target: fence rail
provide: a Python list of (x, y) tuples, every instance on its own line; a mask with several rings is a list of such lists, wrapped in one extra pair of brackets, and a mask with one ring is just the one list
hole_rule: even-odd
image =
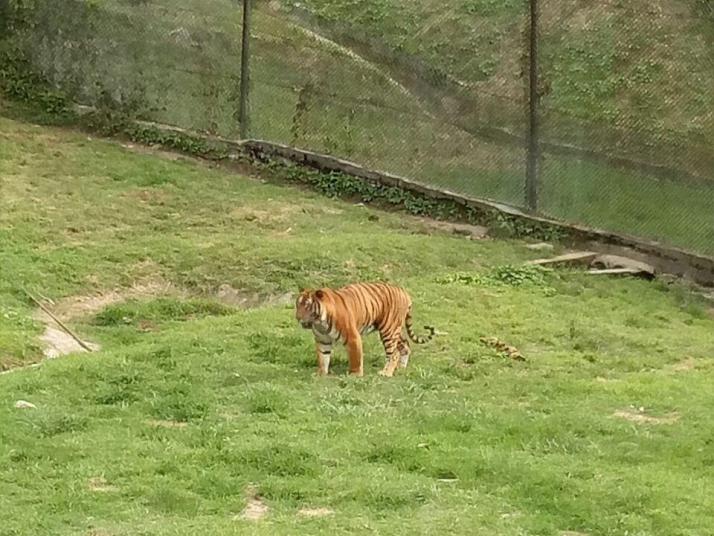
[(158, 0), (47, 0), (39, 2), (0, 1), (0, 78), (6, 91), (12, 92), (12, 74), (7, 61), (22, 58), (21, 64), (79, 103), (113, 108), (136, 117), (228, 137), (255, 137), (349, 159), (363, 165), (412, 178), (429, 186), (525, 208), (543, 216), (642, 237), (707, 255), (714, 255), (714, 15), (707, 1), (632, 0), (624, 4), (571, 0), (565, 8), (535, 0), (495, 2), (484, 0), (448, 0), (428, 9), (419, 2), (386, 4), (373, 0), (356, 4), (323, 0), (305, 0), (297, 6), (288, 0), (185, 0), (171, 3)]

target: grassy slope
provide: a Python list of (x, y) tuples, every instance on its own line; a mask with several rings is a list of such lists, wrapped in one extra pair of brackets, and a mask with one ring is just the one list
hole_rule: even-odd
[[(714, 88), (705, 82), (714, 76), (714, 63), (711, 59), (711, 15), (700, 0), (687, 0), (679, 2), (638, 0), (595, 3), (583, 0), (571, 0), (564, 2), (544, 2), (541, 8), (542, 75), (549, 88), (544, 104), (553, 111), (595, 123), (609, 122), (659, 135), (684, 136), (703, 145), (714, 136), (710, 112)], [(444, 1), (374, 0), (347, 2), (332, 0), (305, 0), (299, 3), (329, 20), (351, 24), (385, 42), (393, 48), (414, 55), (489, 94), (520, 100), (523, 94), (523, 81), (520, 75), (522, 35), (527, 15), (527, 3), (520, 0), (448, 0)], [(296, 2), (283, 0), (288, 6)]]
[[(132, 153), (116, 145), (61, 131), (0, 120), (2, 196), (0, 215), (0, 309), (19, 321), (0, 324), (0, 357), (23, 351), (36, 332), (26, 320), (30, 312), (16, 291), (20, 281), (54, 298), (121, 287), (155, 277), (200, 294), (226, 282), (238, 288), (281, 293), (307, 282), (338, 284), (352, 279), (386, 278), (405, 284), (414, 294), (419, 321), (430, 320), (448, 334), (417, 350), (409, 370), (388, 382), (375, 375), (382, 361), (375, 337), (368, 339), (366, 378), (346, 379), (344, 354), (338, 354), (334, 378), (315, 379), (310, 336), (296, 327), (290, 308), (272, 307), (199, 318), (220, 308), (189, 306), (177, 298), (109, 307), (97, 318), (75, 320), (75, 328), (105, 344), (101, 354), (70, 357), (0, 377), (0, 505), (3, 534), (296, 534), (435, 534), (554, 534), (568, 529), (590, 534), (705, 534), (714, 528), (709, 499), (714, 491), (711, 442), (712, 320), (694, 297), (681, 288), (630, 280), (590, 279), (568, 272), (525, 286), (438, 284), (435, 278), (520, 261), (532, 254), (517, 242), (472, 242), (442, 234), (426, 236), (405, 218), (250, 180), (195, 164)], [(481, 334), (500, 336), (519, 346), (530, 361), (510, 363), (478, 345)], [(233, 517), (245, 506), (244, 488), (255, 484), (271, 512), (256, 525)], [(680, 415), (675, 424), (634, 424), (611, 415), (632, 405), (652, 416)], [(331, 517), (307, 521), (295, 515), (302, 506), (333, 508)], [(18, 398), (34, 402), (37, 410), (12, 409)], [(151, 420), (186, 423), (186, 427), (156, 427)], [(140, 317), (153, 321), (152, 332), (139, 330)]]
[[(422, 112), (418, 101), (389, 81), (389, 66), (367, 67), (340, 51), (314, 39), (275, 10), (262, 6), (256, 10), (253, 49), (253, 136), (328, 152), (455, 191), (522, 205), (525, 157), (522, 150), (475, 138)], [(113, 94), (149, 102), (146, 118), (229, 136), (237, 136), (236, 89), (238, 84), (240, 12), (227, 0), (185, 2), (179, 10), (159, 0), (137, 6), (121, 0), (105, 0), (91, 25), (68, 9), (65, 18), (47, 17), (51, 28), (66, 27), (53, 43), (64, 52), (57, 53), (38, 42), (31, 45), (39, 63), (58, 76), (57, 83), (73, 85), (79, 80), (89, 102), (97, 98), (97, 87), (111, 88)], [(709, 254), (714, 253), (714, 228), (708, 224), (714, 193), (710, 184), (682, 184), (566, 157), (548, 157), (544, 160), (541, 211), (547, 215), (653, 239)], [(468, 17), (477, 17), (488, 32), (476, 32), (480, 54), (496, 54), (489, 60), (510, 73), (508, 46), (485, 45), (496, 38), (507, 39), (518, 19), (512, 15), (519, 3), (475, 3), (455, 27), (452, 19), (465, 8), (447, 3), (430, 5), (428, 17), (418, 11), (428, 4), (402, 3), (352, 13), (349, 3), (314, 2), (308, 4), (324, 15), (358, 23), (365, 29), (383, 33), (389, 43), (399, 22), (424, 25), (415, 44), (442, 43), (434, 32), (447, 27), (455, 48), (434, 46), (438, 53), (455, 61), (467, 57), (457, 54)], [(568, 78), (561, 107), (588, 112), (594, 99), (608, 106), (621, 101), (605, 99), (599, 85), (609, 79), (590, 84), (589, 73), (599, 80), (605, 67), (593, 68), (586, 50), (568, 48), (562, 60), (566, 64), (554, 71)], [(292, 130), (298, 99), (297, 90), (311, 81), (316, 86), (299, 123), (297, 138)], [(494, 72), (483, 80), (497, 84), (490, 89), (501, 95), (510, 95), (516, 81)], [(98, 61), (80, 46), (64, 47), (68, 35), (83, 43), (83, 32), (90, 36)], [(485, 111), (487, 122), (497, 124), (499, 114)], [(689, 117), (685, 123), (693, 128), (702, 122)], [(573, 8), (581, 17), (598, 15)], [(648, 115), (661, 117), (656, 110), (646, 110)], [(679, 200), (663, 206), (662, 199)], [(700, 95), (698, 101), (707, 102), (707, 95)]]

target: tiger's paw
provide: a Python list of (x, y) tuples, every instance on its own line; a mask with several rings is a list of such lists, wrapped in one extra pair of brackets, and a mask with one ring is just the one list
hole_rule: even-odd
[(393, 375), (393, 371), (390, 371), (386, 369), (381, 369), (378, 374), (381, 376), (386, 377), (392, 377)]

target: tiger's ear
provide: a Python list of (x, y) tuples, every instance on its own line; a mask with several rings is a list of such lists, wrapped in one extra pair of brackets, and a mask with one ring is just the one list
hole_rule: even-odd
[(324, 295), (324, 292), (321, 290), (316, 290), (314, 294), (315, 298), (319, 300), (323, 299)]

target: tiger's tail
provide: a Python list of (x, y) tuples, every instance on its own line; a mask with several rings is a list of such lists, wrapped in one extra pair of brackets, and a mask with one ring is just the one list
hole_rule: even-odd
[(430, 333), (425, 337), (417, 336), (413, 330), (412, 323), (411, 314), (408, 314), (405, 320), (405, 325), (407, 333), (409, 337), (414, 343), (419, 344), (423, 344), (428, 342), (434, 337), (435, 333), (435, 328), (428, 326), (423, 327)]

